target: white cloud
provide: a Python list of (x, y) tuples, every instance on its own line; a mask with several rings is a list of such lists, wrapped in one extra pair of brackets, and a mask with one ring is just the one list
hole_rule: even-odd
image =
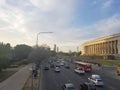
[(103, 19), (99, 21), (98, 21), (94, 24), (83, 28), (84, 32), (84, 34), (85, 36), (81, 38), (84, 38), (84, 40), (89, 40), (101, 37), (108, 35), (119, 33), (120, 33), (120, 14), (116, 14), (108, 18)]
[(115, 33), (119, 32), (120, 26), (120, 16), (119, 14), (103, 20), (101, 20), (90, 26), (75, 28), (74, 26), (73, 28), (69, 27), (70, 22), (71, 24), (74, 8), (74, 0), (25, 0), (6, 0), (10, 2), (5, 2), (5, 0), (0, 0), (0, 37), (1, 35), (0, 41), (6, 42), (10, 42), (13, 45), (23, 43), (31, 45), (35, 45), (36, 43), (36, 37), (38, 32), (47, 31), (52, 31), (55, 33), (51, 34), (40, 34), (39, 37), (39, 45), (42, 45), (40, 44), (45, 43), (51, 46), (52, 46), (55, 44), (60, 47), (60, 50), (64, 50), (69, 51), (69, 49), (74, 50), (76, 51), (76, 47), (81, 44), (85, 41), (91, 39), (96, 38), (103, 35)]
[[(15, 45), (14, 41), (15, 43), (15, 40), (17, 45), (18, 41), (20, 43), (25, 43), (34, 45), (36, 38), (36, 34), (41, 31), (52, 31), (56, 33), (59, 32), (65, 33), (63, 31), (68, 29), (64, 29), (70, 22), (74, 4), (72, 0), (65, 0), (67, 1), (61, 0), (50, 0), (52, 1), (46, 0), (32, 0), (28, 1), (20, 0), (17, 1), (13, 0), (6, 0), (6, 2), (2, 2), (4, 1), (0, 2), (1, 6), (0, 7), (0, 21), (1, 25), (0, 26), (0, 31), (3, 33), (0, 33), (1, 39), (2, 40), (4, 40), (4, 42), (10, 42), (10, 43)], [(59, 41), (55, 40), (54, 41), (55, 37), (57, 39), (62, 37), (58, 37), (54, 34), (53, 39), (52, 37), (50, 34), (50, 37), (47, 35), (41, 35), (39, 39), (41, 41), (43, 41), (43, 37), (44, 37), (44, 41), (49, 41), (49, 37), (50, 39), (51, 38), (54, 40), (50, 42), (56, 41), (56, 43)], [(29, 8), (29, 7), (31, 7), (30, 11)]]
[(106, 9), (104, 8), (108, 8), (112, 5), (113, 1), (114, 0), (105, 0), (105, 2), (103, 2), (102, 7), (102, 8)]
[(111, 17), (100, 21), (95, 25), (95, 28), (98, 30), (96, 31), (103, 33), (100, 35), (107, 35), (115, 33), (119, 33), (120, 31), (120, 14), (116, 14)]

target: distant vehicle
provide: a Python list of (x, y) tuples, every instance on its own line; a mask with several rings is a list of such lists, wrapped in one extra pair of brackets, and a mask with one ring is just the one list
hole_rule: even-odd
[(65, 64), (62, 62), (60, 62), (60, 65), (63, 66)]
[(54, 68), (54, 64), (52, 62), (50, 65), (51, 68)]
[(85, 71), (82, 69), (74, 69), (75, 72), (79, 74), (85, 74)]
[(70, 68), (70, 65), (69, 64), (65, 64), (65, 68)]
[(118, 65), (117, 68), (117, 74), (120, 75), (120, 65)]
[(73, 86), (75, 85), (71, 83), (67, 83), (62, 86), (63, 90), (76, 90), (75, 86)]
[(94, 74), (95, 75), (90, 75), (92, 76), (88, 78), (88, 80), (97, 86), (104, 86), (103, 80), (101, 79), (100, 75)]
[(88, 82), (84, 82), (86, 83), (80, 84), (80, 90), (97, 90), (97, 89), (95, 85), (95, 84)]
[(55, 67), (55, 72), (60, 72), (60, 68), (59, 67)]
[(45, 65), (44, 70), (49, 70), (49, 68), (50, 67), (46, 66)]
[(80, 62), (76, 61), (75, 64), (75, 69), (81, 69), (82, 68), (85, 72), (89, 71), (90, 73), (92, 70), (92, 65), (90, 63)]
[(60, 63), (56, 62), (58, 63), (55, 63), (56, 68), (57, 67), (60, 67)]

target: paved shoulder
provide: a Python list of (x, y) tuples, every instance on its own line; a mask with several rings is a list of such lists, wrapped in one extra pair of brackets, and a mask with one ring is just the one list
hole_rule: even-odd
[(22, 88), (24, 85), (26, 81), (29, 76), (30, 72), (29, 71), (29, 67), (30, 69), (31, 65), (28, 65), (22, 68), (17, 72), (6, 80), (1, 83), (0, 84), (0, 90), (22, 90)]

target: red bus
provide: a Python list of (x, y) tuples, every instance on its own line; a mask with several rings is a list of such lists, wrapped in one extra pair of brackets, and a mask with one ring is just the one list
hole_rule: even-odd
[(83, 69), (85, 72), (89, 71), (90, 73), (92, 70), (92, 64), (89, 63), (76, 61), (75, 64), (75, 69)]

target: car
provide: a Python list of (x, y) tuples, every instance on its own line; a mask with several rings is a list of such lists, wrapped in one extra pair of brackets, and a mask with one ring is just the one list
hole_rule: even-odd
[(49, 70), (49, 68), (50, 67), (46, 66), (45, 65), (44, 70)]
[(54, 64), (52, 62), (50, 65), (51, 68), (54, 68)]
[(62, 62), (59, 64), (62, 66), (64, 66), (64, 63)]
[(55, 72), (60, 72), (60, 68), (59, 67), (55, 67)]
[(104, 83), (100, 76), (101, 75), (94, 74), (92, 75), (88, 78), (89, 81), (93, 83), (97, 86), (104, 86)]
[(58, 63), (55, 64), (56, 67), (60, 67), (60, 64)]
[(80, 84), (80, 90), (97, 90), (96, 86), (95, 85), (95, 84), (89, 82), (85, 82), (85, 83)]
[(70, 68), (70, 65), (66, 64), (65, 63), (65, 68)]
[(82, 69), (74, 69), (75, 72), (79, 74), (85, 74), (85, 71)]
[(76, 89), (73, 83), (67, 83), (62, 86), (63, 90), (76, 90)]

